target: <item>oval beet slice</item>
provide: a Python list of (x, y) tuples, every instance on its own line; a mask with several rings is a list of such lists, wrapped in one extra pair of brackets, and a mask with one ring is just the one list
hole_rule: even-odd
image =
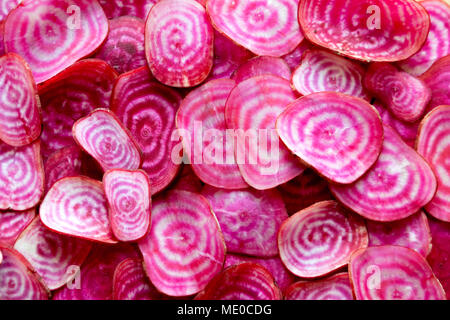
[(310, 42), (305, 39), (294, 49), (294, 50), (287, 54), (283, 56), (282, 57), (288, 65), (293, 72), (300, 64), (303, 56), (303, 55), (306, 51), (314, 48), (314, 47)]
[(103, 9), (108, 19), (117, 18), (123, 16), (134, 16), (143, 19), (147, 17), (148, 13), (155, 3), (161, 0), (122, 0), (118, 1), (104, 0), (98, 0)]
[(438, 60), (423, 74), (420, 77), (431, 90), (431, 100), (427, 108), (426, 112), (430, 111), (434, 108), (441, 105), (450, 105), (450, 89), (448, 85), (450, 81), (450, 55), (446, 56)]
[(291, 151), (315, 169), (326, 178), (339, 183), (352, 183), (363, 175), (377, 159), (381, 150), (383, 138), (383, 128), (378, 113), (368, 102), (358, 98), (339, 93), (329, 92), (322, 92), (308, 95), (295, 101), (278, 117), (276, 126), (280, 138)]
[(280, 195), (277, 190), (265, 190), (261, 191), (252, 189), (231, 190), (219, 189), (209, 186), (205, 186), (202, 193), (208, 200), (219, 222), (226, 243), (227, 251), (237, 253), (260, 257), (272, 257), (278, 255), (277, 240), (277, 233), (282, 222), (288, 218), (284, 204)]
[(281, 259), (287, 268), (295, 275), (306, 278), (311, 278), (323, 276), (348, 264), (351, 255), (358, 249), (367, 247), (368, 241), (367, 231), (363, 220), (350, 212), (335, 201), (323, 201), (315, 204), (294, 214), (282, 224), (278, 234), (278, 245)]
[(355, 3), (344, 0), (314, 0), (310, 1), (300, 0), (298, 15), (300, 24), (307, 38), (314, 43), (355, 59), (370, 61), (396, 61), (408, 58), (419, 50), (425, 41), (428, 34), (430, 19), (425, 9), (419, 4), (412, 0), (397, 0), (393, 1), (377, 0), (363, 0)]
[(205, 9), (202, 5), (193, 0), (165, 0), (154, 5), (147, 18), (145, 29), (145, 50), (148, 63), (153, 75), (161, 82), (167, 85), (177, 87), (191, 87), (199, 84), (206, 79), (213, 65), (213, 29), (207, 17)]
[(172, 296), (185, 296), (194, 294), (202, 290), (215, 275), (221, 271), (225, 256), (225, 245), (221, 231), (214, 214), (205, 198), (197, 194), (185, 191), (172, 191), (166, 195), (155, 200), (152, 209), (152, 226), (149, 233), (139, 244), (145, 263), (144, 267), (151, 281), (160, 292)]
[(20, 54), (29, 64), (37, 84), (47, 80), (68, 67), (78, 60), (88, 55), (99, 47), (106, 38), (108, 31), (108, 22), (102, 8), (96, 0), (43, 0), (39, 1), (25, 1), (8, 15), (5, 23), (4, 38), (6, 52), (14, 52)]
[(285, 291), (285, 300), (354, 300), (348, 273), (340, 273), (323, 279), (311, 281), (300, 281), (293, 284)]
[(0, 212), (0, 245), (5, 246), (13, 246), (15, 241), (25, 228), (29, 225), (36, 215), (35, 209), (31, 209), (26, 211), (4, 211)]
[(218, 30), (237, 43), (243, 46), (258, 55), (263, 55), (279, 57), (288, 53), (293, 50), (303, 40), (303, 36), (296, 18), (297, 14), (298, 1), (294, 0), (277, 0), (271, 1), (265, 0), (261, 1), (251, 0), (209, 0), (207, 3), (207, 10), (213, 24)]
[(359, 250), (352, 256), (349, 266), (350, 277), (356, 298), (359, 300), (445, 300), (445, 293), (441, 285), (433, 273), (425, 258), (416, 252), (410, 249), (398, 246), (388, 246), (371, 247)]
[(235, 135), (235, 157), (244, 180), (252, 187), (259, 190), (270, 189), (288, 181), (301, 173), (305, 168), (298, 160), (281, 142), (275, 129), (276, 119), (297, 96), (291, 88), (288, 80), (272, 75), (263, 75), (248, 79), (238, 84), (231, 92), (226, 103), (225, 115), (227, 126)]
[(37, 95), (37, 89), (31, 72), (26, 62), (18, 54), (10, 53), (0, 57), (0, 139), (7, 144), (14, 146), (22, 146), (30, 143), (39, 137), (41, 130), (40, 101)]
[(448, 298), (450, 295), (450, 248), (448, 244), (450, 240), (450, 223), (444, 222), (430, 217), (428, 218), (432, 239), (432, 248), (430, 253), (427, 258), (428, 261), (434, 273), (443, 286)]
[(79, 176), (82, 172), (82, 167), (83, 155), (81, 150), (76, 146), (69, 146), (60, 149), (51, 154), (46, 161), (44, 165), (45, 169), (45, 190), (48, 191), (53, 184), (58, 180), (65, 177), (74, 176)]
[(283, 59), (274, 57), (266, 56), (259, 56), (249, 60), (241, 65), (237, 69), (232, 78), (238, 83), (239, 83), (250, 78), (262, 75), (274, 75), (285, 79), (290, 80), (291, 76), (291, 71), (288, 65)]

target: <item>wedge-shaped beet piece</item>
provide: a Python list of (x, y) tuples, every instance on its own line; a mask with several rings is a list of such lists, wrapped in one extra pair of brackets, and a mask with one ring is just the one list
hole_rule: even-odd
[(249, 60), (241, 65), (237, 69), (232, 78), (238, 83), (239, 83), (250, 78), (262, 75), (273, 75), (278, 76), (285, 79), (290, 80), (291, 76), (291, 71), (289, 67), (285, 61), (281, 58), (272, 57), (268, 56), (259, 56)]
[(272, 188), (288, 181), (301, 173), (305, 168), (298, 160), (283, 144), (280, 140), (275, 129), (276, 119), (297, 96), (291, 88), (288, 80), (272, 75), (263, 75), (248, 79), (238, 84), (231, 92), (226, 103), (225, 115), (227, 127), (232, 130), (236, 137), (235, 144), (235, 157), (244, 180), (253, 188), (262, 190)]
[(198, 178), (192, 169), (191, 165), (185, 164), (182, 168), (180, 173), (176, 180), (172, 186), (172, 189), (182, 190), (194, 192), (201, 192), (203, 185), (202, 181)]
[(368, 243), (367, 231), (363, 220), (334, 201), (322, 201), (298, 212), (285, 221), (282, 225), (278, 234), (278, 245), (281, 259), (287, 268), (295, 275), (306, 278), (312, 278), (322, 276), (347, 265), (351, 255), (358, 249), (367, 247)]
[(231, 190), (219, 189), (209, 186), (205, 186), (202, 193), (208, 200), (219, 222), (225, 240), (227, 251), (237, 253), (260, 257), (272, 257), (278, 255), (277, 240), (277, 233), (282, 222), (288, 218), (285, 207), (280, 194), (277, 190), (265, 190), (261, 191), (252, 189)]
[(278, 118), (276, 127), (280, 138), (290, 150), (328, 179), (340, 183), (352, 183), (362, 176), (373, 164), (380, 154), (383, 138), (383, 129), (381, 121), (377, 112), (369, 103), (359, 98), (349, 96), (344, 94), (331, 92), (322, 92), (308, 95), (293, 102)]
[(225, 256), (225, 245), (222, 233), (215, 216), (205, 198), (201, 195), (185, 191), (175, 190), (155, 200), (152, 209), (152, 226), (149, 233), (139, 244), (145, 263), (145, 269), (151, 281), (160, 292), (172, 296), (185, 296), (195, 294), (202, 290), (215, 275), (221, 271)]
[(36, 215), (35, 209), (31, 209), (26, 211), (6, 211), (0, 212), (0, 245), (7, 246), (13, 246), (15, 241), (25, 228), (29, 225)]
[(23, 0), (3, 0), (1, 1), (0, 10), (0, 21), (3, 21), (7, 17), (9, 13), (17, 7)]
[(423, 74), (420, 77), (431, 90), (432, 96), (426, 112), (430, 111), (434, 108), (441, 105), (450, 105), (450, 90), (449, 86), (450, 80), (450, 54), (438, 60)]
[(370, 247), (365, 249), (360, 249), (352, 256), (349, 267), (350, 277), (356, 298), (359, 300), (445, 300), (446, 296), (441, 284), (438, 281), (424, 257), (412, 250), (404, 247), (387, 245), (387, 246)]
[(176, 119), (176, 123), (179, 133), (182, 137), (183, 151), (197, 176), (204, 182), (215, 187), (230, 189), (236, 189), (243, 188), (248, 186), (242, 177), (235, 160), (233, 142), (228, 134), (225, 119), (225, 104), (229, 95), (235, 84), (234, 80), (226, 79), (217, 79), (208, 82), (190, 92), (183, 101), (177, 113)]
[(45, 169), (45, 190), (48, 191), (53, 184), (58, 180), (65, 177), (73, 176), (77, 176), (81, 174), (82, 170), (83, 152), (76, 146), (69, 146), (60, 149), (51, 154), (46, 161), (44, 165)]
[(340, 273), (323, 279), (311, 281), (300, 281), (293, 284), (285, 291), (285, 300), (354, 300), (348, 273)]
[(212, 22), (216, 28), (237, 43), (243, 46), (258, 55), (263, 55), (279, 57), (288, 53), (296, 48), (296, 47), (304, 38), (296, 18), (297, 14), (298, 1), (294, 0), (257, 1), (255, 0), (209, 0), (207, 3), (207, 10)]
[(432, 217), (429, 217), (429, 223), (432, 239), (432, 248), (430, 253), (427, 258), (428, 261), (434, 273), (439, 280), (443, 286), (444, 290), (446, 291), (447, 299), (450, 298), (450, 248), (448, 244), (450, 241), (450, 223), (444, 222), (437, 220)]
[(396, 0), (392, 1), (380, 0), (363, 0), (355, 3), (344, 0), (311, 0), (301, 0), (299, 5), (298, 18), (306, 37), (315, 44), (325, 47), (347, 56), (357, 59), (369, 61), (396, 61), (408, 58), (419, 50), (425, 41), (429, 30), (430, 20), (426, 11), (420, 4), (413, 0)]
[(8, 15), (5, 23), (4, 38), (6, 52), (14, 52), (20, 54), (29, 64), (37, 84), (47, 80), (68, 67), (78, 60), (88, 55), (99, 47), (106, 38), (108, 31), (108, 22), (103, 10), (96, 0), (34, 0), (25, 1)]
[(194, 0), (167, 0), (156, 3), (150, 12), (147, 18), (145, 29), (145, 49), (147, 61), (154, 76), (161, 82), (167, 85), (177, 87), (191, 87), (199, 84), (206, 79), (213, 65), (213, 29), (207, 17), (204, 7)]
[(108, 218), (108, 206), (102, 183), (87, 177), (80, 176), (78, 177), (68, 177), (57, 181), (51, 188), (46, 195), (40, 207), (40, 217), (45, 226), (57, 232), (68, 235), (101, 242), (112, 243), (118, 242), (114, 238)]
[(314, 47), (310, 42), (305, 39), (294, 49), (294, 50), (287, 54), (283, 56), (282, 57), (291, 69), (293, 71), (300, 65), (303, 55), (306, 51), (314, 48)]
[(108, 19), (117, 18), (123, 16), (134, 16), (143, 19), (145, 19), (153, 6), (156, 3), (161, 0), (122, 0), (118, 1), (104, 0), (98, 0), (103, 9)]
[(95, 159), (96, 159), (104, 170), (115, 169), (127, 169), (131, 170), (138, 169), (142, 163), (141, 154), (141, 150), (129, 132), (115, 115), (107, 109), (96, 109), (86, 116), (77, 121), (74, 125), (72, 130), (75, 141), (88, 153)]
[(30, 143), (39, 137), (41, 130), (40, 101), (37, 95), (37, 89), (31, 72), (25, 60), (17, 54), (10, 53), (0, 57), (0, 139), (7, 144), (14, 146), (22, 146)]

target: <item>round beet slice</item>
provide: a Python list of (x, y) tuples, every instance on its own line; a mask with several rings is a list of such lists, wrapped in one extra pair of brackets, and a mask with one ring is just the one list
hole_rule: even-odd
[(30, 143), (39, 137), (41, 130), (40, 101), (37, 92), (37, 88), (30, 70), (26, 62), (18, 55), (14, 53), (10, 53), (0, 57), (0, 139), (7, 144), (14, 146), (22, 146)]
[(204, 196), (186, 191), (175, 190), (170, 192), (154, 201), (152, 206), (152, 226), (149, 233), (139, 244), (145, 263), (144, 267), (151, 281), (160, 292), (172, 296), (185, 296), (194, 294), (204, 289), (208, 283), (222, 268), (225, 256), (225, 243), (216, 218)]
[(293, 72), (300, 64), (304, 53), (305, 52), (310, 49), (313, 49), (314, 47), (310, 42), (305, 39), (294, 49), (294, 50), (287, 54), (283, 56), (282, 57), (288, 65)]
[(218, 30), (234, 41), (258, 55), (263, 55), (279, 57), (292, 51), (304, 38), (296, 18), (297, 14), (298, 0), (265, 0), (261, 1), (255, 0), (209, 0), (207, 3), (207, 10), (213, 24)]
[(392, 1), (378, 0), (362, 0), (355, 3), (344, 0), (301, 0), (299, 5), (298, 16), (300, 24), (307, 38), (314, 43), (355, 59), (370, 61), (396, 61), (408, 58), (419, 50), (427, 38), (430, 22), (427, 12), (420, 4), (413, 0), (396, 0)]
[(290, 80), (291, 76), (291, 71), (288, 65), (283, 59), (274, 57), (266, 56), (259, 56), (249, 60), (241, 65), (235, 72), (232, 78), (238, 83), (239, 83), (250, 78), (262, 75), (273, 75), (278, 76), (285, 79)]
[(161, 0), (122, 0), (118, 1), (106, 0), (98, 0), (103, 9), (108, 19), (117, 18), (123, 16), (134, 16), (143, 19), (145, 19), (153, 6), (156, 3)]
[(323, 279), (311, 281), (300, 281), (293, 284), (285, 291), (285, 300), (354, 300), (348, 273), (340, 273)]
[(430, 111), (434, 108), (441, 105), (450, 105), (450, 90), (449, 86), (450, 78), (450, 55), (446, 56), (438, 60), (423, 74), (420, 77), (431, 90), (431, 100), (427, 108), (426, 112)]
[(42, 0), (38, 1), (25, 1), (8, 15), (4, 28), (4, 40), (6, 52), (14, 52), (20, 54), (29, 64), (37, 84), (47, 80), (68, 67), (78, 60), (88, 55), (99, 47), (106, 38), (108, 31), (108, 22), (102, 8), (96, 0)]
[(0, 21), (4, 21), (10, 12), (16, 8), (23, 0), (3, 0), (1, 1), (0, 10)]
[(450, 297), (450, 247), (447, 245), (450, 241), (450, 223), (444, 222), (430, 217), (428, 218), (432, 239), (432, 248), (430, 253), (427, 258), (428, 261), (434, 273), (441, 283), (448, 297)]
[(15, 241), (25, 228), (29, 225), (36, 215), (36, 209), (31, 209), (26, 211), (4, 211), (0, 212), (0, 245), (6, 246), (8, 247), (13, 246)]
[(291, 151), (314, 168), (322, 175), (328, 179), (338, 183), (352, 183), (362, 176), (373, 164), (379, 156), (382, 147), (383, 135), (383, 127), (377, 111), (367, 102), (359, 98), (349, 96), (341, 93), (329, 92), (320, 92), (311, 94), (296, 100), (278, 117), (276, 126), (280, 138)]
[(445, 300), (445, 292), (423, 256), (412, 250), (404, 247), (387, 245), (367, 248), (358, 250), (352, 257), (349, 266), (350, 277), (356, 298), (359, 300)]
[(213, 29), (207, 17), (204, 7), (194, 0), (165, 0), (154, 5), (147, 18), (145, 29), (145, 51), (148, 64), (154, 76), (161, 82), (167, 85), (177, 87), (191, 87), (199, 84), (206, 79), (213, 65)]
[(298, 212), (285, 221), (280, 228), (278, 235), (278, 245), (281, 259), (290, 272), (300, 277), (311, 278), (322, 276), (347, 265), (353, 252), (368, 245), (368, 237), (366, 228), (363, 220), (350, 212), (335, 201), (322, 201)]

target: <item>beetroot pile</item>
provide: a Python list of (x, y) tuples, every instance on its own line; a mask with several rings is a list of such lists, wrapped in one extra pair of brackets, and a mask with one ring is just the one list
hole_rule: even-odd
[(0, 299), (110, 300), (211, 299), (362, 300), (411, 299), (443, 300), (450, 296), (450, 0), (204, 0), (0, 0)]

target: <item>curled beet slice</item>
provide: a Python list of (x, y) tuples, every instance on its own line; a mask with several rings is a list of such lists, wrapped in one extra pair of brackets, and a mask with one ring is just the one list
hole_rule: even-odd
[(298, 212), (283, 222), (278, 234), (278, 245), (281, 259), (287, 268), (295, 275), (306, 278), (312, 278), (322, 276), (347, 265), (351, 255), (358, 249), (367, 247), (368, 243), (367, 231), (363, 220), (350, 212), (335, 201), (322, 201)]
[(149, 233), (139, 244), (145, 263), (145, 269), (151, 281), (160, 292), (172, 296), (185, 296), (195, 294), (202, 290), (215, 275), (221, 271), (225, 256), (225, 244), (217, 220), (206, 199), (200, 195), (191, 192), (175, 190), (155, 200), (152, 209), (152, 226)]
[(293, 72), (300, 64), (304, 53), (305, 52), (310, 49), (313, 49), (314, 47), (310, 42), (305, 39), (294, 49), (294, 50), (287, 54), (283, 56), (282, 57), (288, 65)]
[(259, 56), (249, 60), (241, 65), (237, 69), (232, 78), (238, 83), (253, 77), (263, 75), (273, 75), (278, 76), (285, 79), (290, 80), (291, 76), (291, 71), (288, 65), (283, 59), (274, 57), (266, 56)]
[(36, 215), (35, 209), (31, 209), (26, 211), (6, 211), (0, 212), (0, 245), (5, 246), (12, 246), (18, 237), (27, 226), (29, 225)]
[(383, 138), (383, 129), (381, 121), (377, 112), (369, 103), (359, 98), (349, 96), (344, 94), (331, 92), (312, 93), (295, 101), (278, 117), (276, 126), (280, 138), (290, 150), (328, 179), (340, 183), (351, 183), (361, 177), (377, 159), (381, 150)]
[(431, 90), (431, 100), (427, 108), (427, 112), (440, 105), (450, 105), (450, 89), (448, 85), (450, 81), (450, 55), (446, 56), (438, 60), (423, 74), (420, 77)]
[(17, 7), (23, 0), (3, 0), (1, 1), (0, 12), (0, 21), (3, 21), (7, 17), (9, 13)]
[(118, 1), (106, 0), (98, 0), (103, 9), (108, 19), (117, 18), (123, 16), (134, 16), (143, 19), (145, 19), (153, 6), (156, 3), (161, 0), (122, 0)]
[(423, 256), (412, 250), (404, 247), (387, 245), (387, 246), (370, 247), (365, 249), (358, 250), (352, 257), (349, 266), (350, 277), (356, 298), (359, 300), (445, 300), (445, 292)]
[(434, 273), (441, 283), (446, 292), (447, 297), (450, 297), (450, 248), (448, 245), (450, 241), (450, 223), (444, 222), (437, 220), (432, 217), (428, 218), (432, 239), (432, 248), (430, 253), (427, 258), (428, 261)]
[(348, 273), (340, 273), (323, 279), (311, 281), (300, 281), (293, 284), (285, 291), (285, 300), (354, 300)]

